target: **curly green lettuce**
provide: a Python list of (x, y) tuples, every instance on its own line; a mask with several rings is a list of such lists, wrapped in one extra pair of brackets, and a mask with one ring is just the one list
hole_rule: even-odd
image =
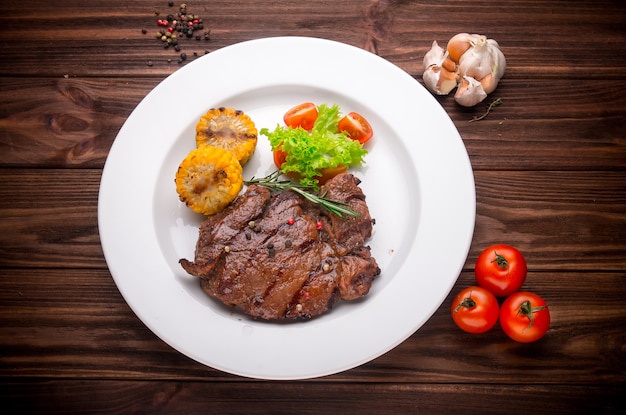
[(358, 141), (350, 139), (345, 132), (338, 132), (338, 124), (341, 117), (338, 105), (329, 106), (321, 103), (318, 107), (318, 117), (310, 133), (300, 127), (296, 129), (279, 125), (271, 132), (266, 128), (260, 129), (260, 134), (267, 136), (273, 150), (280, 150), (286, 153), (286, 160), (281, 167), (282, 173), (295, 173), (303, 185), (318, 187), (318, 179), (321, 175), (321, 171), (328, 168), (360, 166), (364, 162), (363, 157), (368, 153)]

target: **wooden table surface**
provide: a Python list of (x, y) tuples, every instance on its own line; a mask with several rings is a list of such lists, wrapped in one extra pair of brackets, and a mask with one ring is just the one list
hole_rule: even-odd
[[(165, 0), (75, 0), (60, 2), (25, 0), (0, 4), (0, 325), (0, 403), (12, 413), (304, 414), (313, 413), (529, 413), (556, 414), (621, 413), (625, 406), (617, 401), (626, 389), (626, 158), (626, 7), (621, 0), (440, 1), (436, 2), (359, 0), (189, 1), (187, 11), (201, 15), (211, 38), (181, 42), (188, 59), (179, 64), (178, 53), (154, 39), (158, 18), (174, 11)], [(159, 82), (199, 56), (242, 41), (273, 36), (313, 36), (342, 42), (377, 53), (422, 82), (422, 59), (434, 39), (444, 44), (456, 32), (484, 33), (499, 42), (509, 65), (494, 95), (504, 101), (481, 122), (468, 122), (486, 107), (462, 108), (449, 97), (437, 98), (460, 132), (473, 166), (476, 185), (476, 224), (470, 251), (453, 293), (474, 283), (473, 267), (480, 250), (499, 241), (517, 246), (527, 257), (529, 272), (525, 288), (543, 296), (549, 304), (553, 322), (547, 335), (537, 343), (521, 344), (508, 339), (499, 327), (483, 335), (464, 334), (450, 319), (449, 307), (453, 292), (420, 330), (389, 352), (354, 369), (321, 378), (299, 381), (264, 381), (234, 376), (197, 363), (164, 343), (139, 320), (121, 296), (106, 265), (99, 238), (97, 202), (102, 169), (118, 132), (134, 108)]]

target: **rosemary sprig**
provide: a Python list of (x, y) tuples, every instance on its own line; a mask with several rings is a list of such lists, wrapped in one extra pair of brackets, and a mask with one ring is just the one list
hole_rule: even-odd
[(472, 122), (481, 120), (487, 117), (487, 116), (491, 111), (494, 108), (502, 103), (502, 99), (501, 98), (497, 98), (489, 105), (485, 113), (481, 114), (483, 115), (473, 117), (469, 122)]
[(263, 178), (257, 178), (253, 177), (249, 180), (245, 181), (246, 185), (254, 184), (266, 187), (278, 191), (292, 190), (311, 202), (321, 206), (340, 217), (344, 215), (359, 217), (358, 213), (349, 208), (347, 203), (327, 198), (324, 194), (319, 195), (309, 192), (316, 189), (312, 186), (304, 185), (287, 180), (278, 180), (282, 173), (279, 169)]

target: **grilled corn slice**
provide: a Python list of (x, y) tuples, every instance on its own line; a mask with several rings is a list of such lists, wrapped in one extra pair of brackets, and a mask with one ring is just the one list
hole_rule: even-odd
[(250, 159), (256, 147), (258, 133), (255, 125), (248, 115), (244, 114), (242, 111), (231, 108), (220, 107), (211, 109), (204, 115), (200, 119), (196, 126), (196, 144), (198, 148), (204, 145), (209, 145), (223, 148), (232, 152), (239, 161), (242, 166)]
[(212, 215), (224, 209), (236, 197), (243, 187), (242, 167), (237, 159), (230, 151), (214, 146), (204, 145), (191, 151), (181, 163), (177, 171), (175, 180), (177, 192), (181, 201), (194, 211), (206, 215)]

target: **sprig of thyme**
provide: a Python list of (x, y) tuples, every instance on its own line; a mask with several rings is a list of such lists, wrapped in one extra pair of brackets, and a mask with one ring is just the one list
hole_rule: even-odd
[(349, 208), (347, 203), (335, 200), (325, 197), (325, 193), (319, 195), (309, 192), (316, 189), (312, 186), (304, 185), (287, 180), (278, 180), (282, 174), (281, 170), (277, 170), (263, 178), (257, 178), (253, 177), (249, 180), (245, 181), (246, 185), (254, 184), (269, 188), (278, 191), (285, 191), (290, 190), (295, 192), (311, 202), (321, 206), (340, 217), (344, 215), (359, 217), (358, 213)]
[(469, 122), (472, 122), (481, 120), (487, 117), (487, 116), (491, 111), (494, 108), (502, 103), (502, 99), (501, 98), (497, 98), (489, 105), (486, 111), (486, 112), (479, 116), (476, 116), (469, 120)]

